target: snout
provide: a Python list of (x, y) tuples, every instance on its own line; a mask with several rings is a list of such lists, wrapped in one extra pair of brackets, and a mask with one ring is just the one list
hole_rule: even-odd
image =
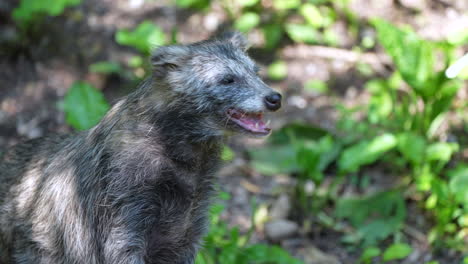
[(281, 101), (282, 97), (281, 94), (274, 92), (276, 93), (273, 93), (264, 97), (264, 103), (267, 109), (271, 111), (275, 111), (279, 109), (281, 106)]

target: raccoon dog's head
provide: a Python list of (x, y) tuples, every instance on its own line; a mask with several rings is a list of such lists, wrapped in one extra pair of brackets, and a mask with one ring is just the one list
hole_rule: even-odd
[(281, 106), (281, 95), (273, 90), (262, 81), (258, 74), (259, 68), (246, 54), (247, 46), (247, 41), (240, 33), (230, 32), (212, 39), (188, 45), (173, 45), (159, 48), (152, 54), (153, 74), (156, 81), (164, 82), (169, 87), (174, 107), (178, 107), (204, 117), (211, 128), (220, 132), (230, 131), (246, 133), (255, 136), (264, 136), (269, 134), (270, 130), (268, 125), (263, 119), (264, 112), (278, 110)]

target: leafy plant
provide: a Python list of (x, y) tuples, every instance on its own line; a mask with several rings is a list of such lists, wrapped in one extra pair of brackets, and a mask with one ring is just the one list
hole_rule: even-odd
[[(246, 235), (242, 235), (236, 227), (231, 228), (224, 222), (220, 220), (220, 214), (225, 209), (223, 205), (217, 204), (212, 207), (210, 212), (211, 224), (210, 230), (208, 234), (205, 238), (204, 246), (199, 253), (196, 259), (196, 264), (214, 264), (218, 263), (229, 264), (247, 263), (266, 264), (301, 264), (302, 262), (292, 257), (284, 250), (277, 246), (270, 246), (263, 244), (248, 244), (251, 231)], [(229, 199), (229, 195), (225, 193), (221, 193), (224, 199)]]
[(412, 251), (412, 249), (408, 244), (402, 243), (397, 243), (393, 244), (384, 251), (383, 256), (383, 260), (386, 261), (397, 260), (406, 258)]
[[(270, 5), (263, 1), (255, 0), (232, 1), (224, 0), (221, 2), (231, 21), (234, 21), (234, 27), (243, 32), (249, 32), (258, 28), (263, 34), (266, 49), (272, 49), (278, 46), (282, 38), (287, 36), (295, 42), (311, 44), (320, 43), (326, 43), (335, 46), (338, 42), (337, 36), (332, 28), (336, 20), (335, 2), (327, 0), (323, 1), (309, 1), (305, 3), (299, 0), (273, 0)], [(342, 7), (342, 3), (336, 5)]]
[(144, 21), (137, 26), (133, 31), (123, 29), (117, 31), (115, 38), (117, 43), (122, 44), (120, 45), (130, 46), (136, 49), (146, 55), (148, 55), (153, 47), (155, 47), (166, 44), (166, 35), (160, 28), (149, 21)]
[(270, 79), (275, 80), (280, 80), (284, 79), (287, 75), (287, 64), (283, 61), (275, 61), (277, 62), (273, 62), (268, 68), (268, 75)]
[(15, 20), (24, 24), (30, 23), (34, 18), (42, 14), (51, 16), (55, 16), (59, 15), (63, 12), (65, 8), (78, 5), (82, 0), (54, 0), (50, 1), (32, 0), (21, 0), (19, 7), (14, 9), (12, 15)]
[(380, 192), (363, 198), (358, 198), (340, 199), (337, 204), (335, 210), (335, 215), (339, 218), (348, 219), (357, 232), (344, 238), (346, 241), (355, 243), (362, 240), (362, 246), (368, 246), (373, 245), (382, 240), (399, 231), (402, 226), (406, 216), (406, 210), (405, 203), (400, 192), (396, 190)]
[[(345, 140), (347, 146), (338, 160), (338, 168), (343, 173), (358, 172), (361, 166), (384, 160), (388, 155), (392, 155), (393, 159), (387, 159), (402, 168), (408, 166), (411, 171), (412, 181), (408, 184), (415, 184), (416, 188), (425, 199), (424, 207), (432, 211), (437, 223), (431, 233), (431, 242), (444, 234), (451, 233), (463, 226), (456, 222), (466, 214), (466, 205), (458, 199), (461, 188), (450, 188), (450, 175), (462, 175), (447, 170), (446, 166), (460, 147), (456, 142), (437, 141), (437, 132), (441, 123), (450, 109), (456, 93), (461, 86), (460, 80), (445, 77), (445, 70), (450, 64), (454, 47), (446, 43), (435, 43), (422, 39), (409, 29), (400, 29), (385, 21), (377, 19), (373, 21), (377, 31), (377, 38), (394, 62), (396, 69), (395, 73), (387, 80), (372, 80), (365, 85), (371, 96), (369, 104), (364, 108), (368, 122), (355, 122), (349, 117), (353, 112), (349, 111), (344, 126), (349, 134), (363, 133), (356, 137), (348, 136)], [(445, 65), (441, 69), (435, 62), (435, 57), (441, 57)], [(456, 237), (463, 244), (463, 228)], [(454, 245), (457, 239), (447, 238)], [(378, 233), (383, 237), (391, 231), (385, 232)], [(365, 232), (358, 229), (361, 239)], [(454, 178), (463, 182), (463, 176)], [(343, 210), (343, 204), (339, 202), (339, 208)], [(364, 129), (357, 129), (359, 124)], [(353, 207), (352, 203), (344, 204)], [(373, 238), (370, 242), (381, 238)], [(359, 209), (354, 209), (358, 215)], [(466, 195), (463, 190), (461, 196)], [(372, 228), (372, 224), (366, 226)]]
[(84, 82), (75, 82), (65, 96), (62, 106), (65, 113), (66, 122), (74, 128), (78, 130), (83, 130), (88, 129), (97, 124), (108, 110), (109, 109), (109, 105), (101, 92), (97, 90), (89, 84)]

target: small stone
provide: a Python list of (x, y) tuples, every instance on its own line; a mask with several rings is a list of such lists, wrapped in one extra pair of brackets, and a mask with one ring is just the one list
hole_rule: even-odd
[(288, 220), (282, 219), (276, 219), (266, 223), (265, 228), (265, 232), (267, 237), (273, 241), (278, 241), (289, 237), (293, 235), (297, 232), (299, 227), (298, 227), (297, 223)]
[(291, 209), (291, 202), (289, 196), (285, 194), (282, 194), (274, 203), (271, 209), (271, 213), (270, 214), (271, 219), (286, 219), (288, 216)]
[(341, 264), (341, 262), (334, 256), (325, 253), (317, 248), (313, 246), (309, 246), (305, 248), (304, 248), (299, 251), (299, 255), (302, 255), (304, 258), (304, 263), (311, 264)]
[(426, 4), (425, 0), (400, 0), (400, 2), (404, 7), (409, 8), (415, 10), (420, 10), (418, 11), (425, 9), (426, 5)]

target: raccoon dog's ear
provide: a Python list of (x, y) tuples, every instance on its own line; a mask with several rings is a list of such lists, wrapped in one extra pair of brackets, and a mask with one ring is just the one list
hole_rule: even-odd
[(244, 51), (245, 51), (249, 48), (249, 44), (246, 38), (242, 33), (235, 31), (229, 31), (221, 34), (216, 38), (223, 41), (227, 41), (228, 42)]
[(151, 65), (152, 63), (154, 73), (158, 76), (164, 76), (170, 71), (178, 68), (178, 67), (186, 62), (190, 55), (190, 49), (184, 46), (178, 45), (173, 45), (169, 46), (163, 46), (158, 48), (152, 52), (151, 59)]

